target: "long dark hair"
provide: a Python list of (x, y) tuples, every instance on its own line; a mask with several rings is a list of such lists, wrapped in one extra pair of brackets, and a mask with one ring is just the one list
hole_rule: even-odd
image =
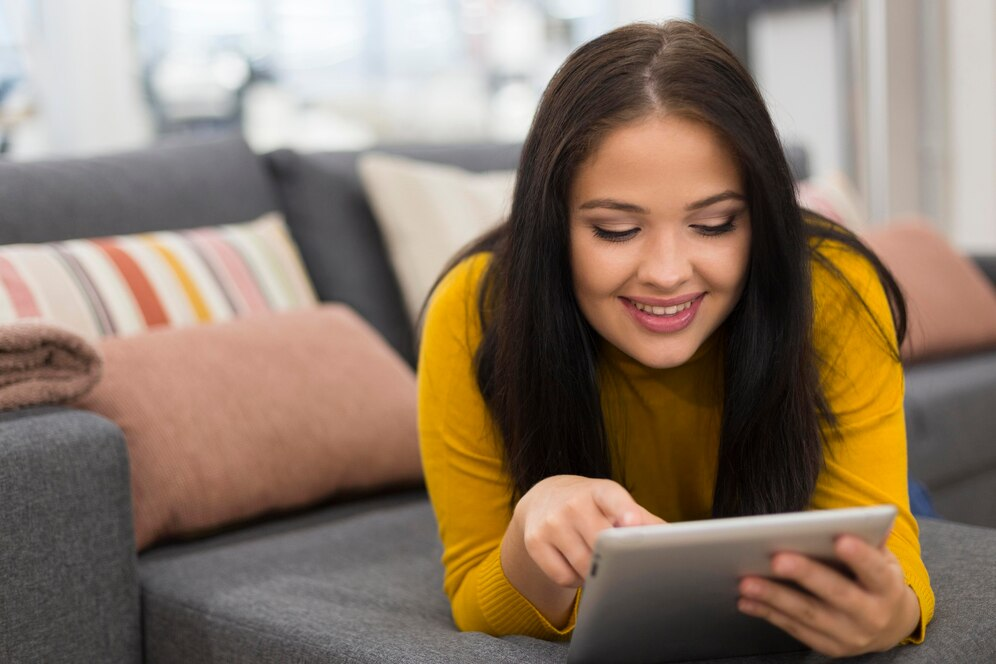
[(842, 277), (815, 247), (823, 240), (837, 240), (866, 256), (877, 269), (890, 301), (896, 331), (881, 329), (897, 350), (905, 333), (905, 307), (897, 285), (876, 257), (849, 232), (825, 219), (803, 219), (785, 156), (768, 113), (752, 78), (731, 52), (707, 30), (688, 22), (672, 21), (661, 25), (635, 24), (616, 29), (576, 49), (548, 84), (523, 147), (508, 221), (461, 252), (450, 265), (480, 250), (494, 253), (482, 283), (479, 305), (484, 336), (475, 357), (477, 381), (503, 442), (513, 501), (545, 477), (564, 473), (607, 479), (613, 471), (598, 382), (598, 336), (578, 309), (571, 278), (568, 199), (572, 178), (609, 130), (653, 113), (675, 113), (706, 123), (726, 140), (741, 169), (753, 228), (745, 292), (725, 323), (724, 397), (713, 515), (727, 516), (799, 510), (808, 504), (823, 462), (823, 423), (833, 429), (836, 421), (820, 387), (819, 360), (812, 345), (813, 304), (810, 265), (814, 258)]

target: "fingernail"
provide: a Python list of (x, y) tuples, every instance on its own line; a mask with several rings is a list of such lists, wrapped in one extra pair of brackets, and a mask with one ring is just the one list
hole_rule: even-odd
[(788, 574), (793, 572), (796, 568), (796, 561), (789, 557), (779, 557), (774, 560), (773, 569), (777, 574)]

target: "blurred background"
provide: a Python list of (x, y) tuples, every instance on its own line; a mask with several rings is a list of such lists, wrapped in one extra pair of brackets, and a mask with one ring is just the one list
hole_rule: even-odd
[(827, 199), (863, 224), (908, 215), (927, 217), (959, 247), (975, 252), (996, 251), (996, 2), (989, 0), (86, 0), (0, 0), (0, 159), (29, 159), (96, 154), (140, 147), (165, 137), (240, 130), (258, 152), (285, 146), (305, 151), (363, 148), (381, 143), (521, 141), (543, 88), (559, 64), (578, 45), (622, 23), (678, 17), (694, 20), (714, 30), (746, 63), (760, 85), (804, 187), (815, 206)]

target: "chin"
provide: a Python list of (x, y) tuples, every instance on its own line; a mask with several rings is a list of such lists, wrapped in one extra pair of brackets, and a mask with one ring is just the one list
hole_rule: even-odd
[(631, 355), (634, 359), (645, 366), (655, 369), (666, 369), (678, 367), (686, 363), (694, 353), (681, 350), (656, 351), (649, 349), (639, 349)]

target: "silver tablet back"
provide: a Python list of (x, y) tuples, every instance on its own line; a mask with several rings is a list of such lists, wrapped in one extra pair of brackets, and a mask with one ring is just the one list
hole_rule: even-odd
[(746, 575), (769, 575), (771, 555), (780, 551), (796, 551), (827, 560), (833, 559), (833, 541), (839, 534), (852, 533), (877, 546), (886, 538), (897, 510), (892, 506), (874, 506), (627, 528), (604, 531), (597, 541), (590, 573), (586, 581), (568, 657), (569, 664), (584, 664), (597, 662), (632, 663), (668, 662), (800, 650), (806, 646), (764, 621), (744, 615), (736, 609), (739, 579)]

